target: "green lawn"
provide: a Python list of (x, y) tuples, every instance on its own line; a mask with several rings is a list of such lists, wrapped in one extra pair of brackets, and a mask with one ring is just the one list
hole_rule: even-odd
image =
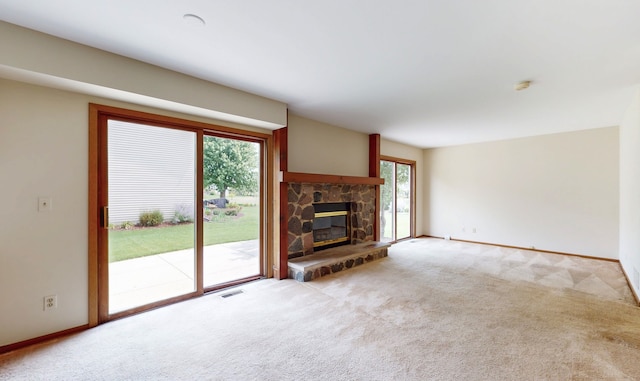
[[(410, 214), (407, 212), (401, 212), (397, 214), (397, 222), (396, 220), (397, 228), (397, 233), (399, 238), (407, 238), (410, 234)], [(385, 210), (385, 218), (387, 222), (383, 234), (383, 238), (388, 238), (392, 237), (392, 217), (391, 212)]]
[[(149, 228), (134, 230), (109, 230), (109, 253), (110, 263), (123, 260), (161, 253), (185, 249), (193, 247), (195, 238), (194, 223), (167, 227)], [(220, 222), (204, 222), (204, 246), (222, 243), (259, 239), (259, 207), (255, 206), (248, 207), (244, 206), (241, 211), (241, 216), (234, 218), (230, 217)]]

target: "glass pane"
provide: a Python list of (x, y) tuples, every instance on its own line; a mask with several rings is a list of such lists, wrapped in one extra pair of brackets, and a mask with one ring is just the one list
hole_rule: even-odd
[(396, 216), (395, 220), (396, 224), (396, 239), (407, 238), (411, 236), (411, 228), (410, 223), (411, 219), (410, 215), (411, 205), (411, 165), (403, 164), (398, 163), (396, 166)]
[(233, 139), (205, 136), (203, 151), (204, 169), (203, 178), (204, 222), (203, 226), (204, 236), (203, 280), (205, 288), (261, 274), (260, 265), (260, 180), (260, 156), (261, 144)]
[(386, 242), (395, 241), (395, 235), (394, 203), (395, 195), (395, 163), (387, 161), (380, 161), (381, 177), (385, 180), (383, 185), (381, 187), (381, 206), (380, 229), (380, 237), (381, 241)]
[(195, 194), (196, 134), (192, 132), (110, 120), (108, 124), (109, 274), (109, 314), (195, 291)]

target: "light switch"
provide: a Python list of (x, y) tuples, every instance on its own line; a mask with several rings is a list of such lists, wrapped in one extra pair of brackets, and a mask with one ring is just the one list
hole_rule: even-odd
[(51, 197), (39, 197), (38, 200), (38, 211), (41, 212), (50, 212), (52, 209), (52, 201)]

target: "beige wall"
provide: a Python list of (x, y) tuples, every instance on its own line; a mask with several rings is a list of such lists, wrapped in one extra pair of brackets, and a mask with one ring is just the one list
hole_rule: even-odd
[(598, 129), (487, 143), (426, 150), (424, 174), (428, 196), (424, 211), (428, 235), (500, 244), (608, 258), (618, 258), (618, 128)]
[(368, 176), (368, 152), (369, 136), (365, 134), (326, 124), (290, 114), (288, 121), (288, 171), (295, 172), (322, 174), (329, 174), (349, 176)]
[(0, 77), (8, 78), (56, 87), (81, 93), (102, 96), (175, 111), (264, 128), (276, 129), (286, 125), (286, 104), (258, 96), (121, 56), (0, 21)]
[[(9, 344), (82, 325), (88, 323), (88, 223), (88, 103), (98, 103), (239, 128), (244, 128), (236, 124), (160, 110), (54, 89), (0, 79), (0, 215), (0, 305), (4, 306), (0, 318), (0, 346)], [(48, 213), (39, 213), (37, 208), (39, 196), (52, 197), (54, 209)], [(58, 294), (58, 308), (44, 313), (42, 297), (51, 294)], [(243, 129), (266, 133), (271, 131), (250, 127)]]
[(620, 128), (620, 261), (631, 282), (636, 294), (640, 296), (640, 170), (640, 92), (638, 92), (628, 110)]
[[(353, 131), (319, 122), (290, 114), (288, 126), (288, 168), (290, 172), (296, 172), (368, 177), (369, 139), (368, 134)], [(416, 177), (416, 235), (421, 236), (424, 231), (423, 207), (424, 203), (423, 170), (423, 153), (422, 149), (391, 141), (381, 138), (381, 154), (403, 159), (416, 161), (417, 172)]]
[[(88, 197), (88, 114), (87, 98), (80, 95), (0, 80), (0, 176), (2, 183), (0, 187), (0, 267), (0, 302), (3, 307), (0, 317), (0, 346), (77, 326), (87, 323), (88, 299), (87, 211)], [(48, 213), (38, 213), (38, 196), (50, 196), (53, 201), (53, 210)], [(43, 312), (43, 296), (58, 294), (58, 308), (49, 312)]]

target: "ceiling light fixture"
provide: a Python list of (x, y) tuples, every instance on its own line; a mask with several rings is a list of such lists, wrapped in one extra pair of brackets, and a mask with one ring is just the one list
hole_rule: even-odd
[(514, 88), (516, 91), (520, 91), (526, 89), (530, 86), (531, 82), (532, 81), (521, 81), (514, 86)]
[(190, 25), (190, 26), (201, 27), (205, 26), (206, 24), (205, 20), (199, 16), (198, 16), (194, 14), (184, 14), (183, 17), (186, 23)]

